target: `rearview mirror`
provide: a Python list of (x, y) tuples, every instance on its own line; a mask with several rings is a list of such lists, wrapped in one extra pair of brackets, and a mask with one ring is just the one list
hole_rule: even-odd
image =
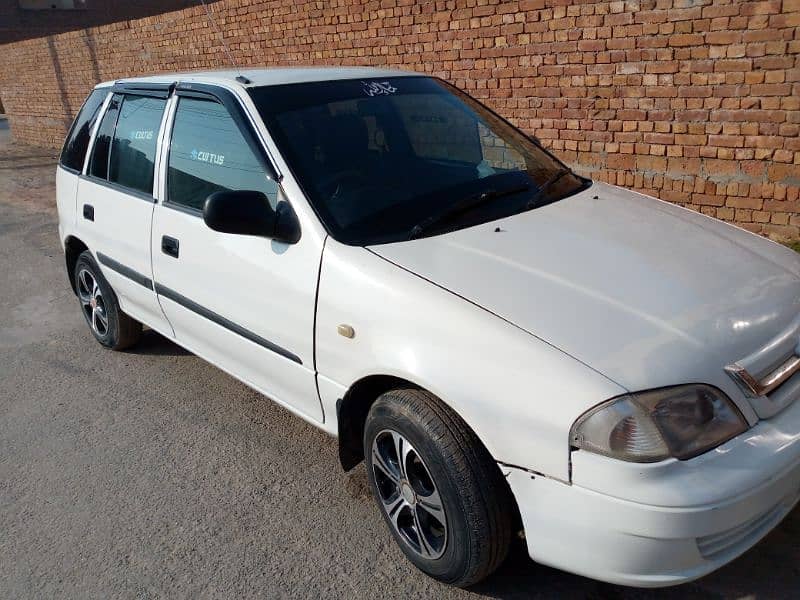
[(279, 202), (276, 211), (272, 208), (266, 195), (258, 191), (238, 190), (236, 191), (221, 191), (213, 193), (206, 199), (203, 210), (203, 217), (207, 226), (213, 230), (231, 234), (260, 236), (291, 244), (296, 243), (300, 237), (299, 223), (290, 205), (284, 201)]

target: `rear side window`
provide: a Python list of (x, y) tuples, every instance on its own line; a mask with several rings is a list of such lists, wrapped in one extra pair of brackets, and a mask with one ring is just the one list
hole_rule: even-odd
[(88, 171), (90, 175), (103, 179), (108, 179), (108, 167), (110, 152), (111, 142), (114, 132), (121, 102), (121, 95), (114, 94), (104, 115), (99, 127), (93, 149)]
[(206, 198), (213, 192), (231, 190), (246, 190), (261, 191), (267, 195), (273, 208), (277, 200), (277, 184), (268, 178), (258, 159), (253, 153), (234, 120), (223, 105), (212, 101), (181, 97), (175, 115), (168, 165), (167, 198), (169, 202), (201, 210)]
[(92, 129), (95, 123), (101, 106), (108, 93), (108, 89), (96, 89), (90, 94), (77, 116), (70, 130), (61, 153), (60, 164), (67, 168), (78, 171), (82, 171)]
[(153, 189), (154, 165), (159, 128), (166, 103), (166, 99), (130, 95), (126, 95), (123, 100), (114, 134), (109, 161), (108, 180), (132, 189), (151, 194)]

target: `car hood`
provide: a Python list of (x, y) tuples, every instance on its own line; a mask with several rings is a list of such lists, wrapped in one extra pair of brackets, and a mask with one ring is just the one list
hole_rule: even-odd
[[(631, 391), (694, 381), (709, 381), (710, 370), (729, 383), (722, 367), (754, 351), (785, 330), (800, 313), (800, 259), (794, 252), (750, 233), (677, 206), (613, 186), (595, 183), (588, 190), (546, 206), (496, 221), (429, 238), (369, 247), (372, 252), (478, 305), (569, 354)], [(480, 348), (480, 331), (475, 332), (476, 348)]]

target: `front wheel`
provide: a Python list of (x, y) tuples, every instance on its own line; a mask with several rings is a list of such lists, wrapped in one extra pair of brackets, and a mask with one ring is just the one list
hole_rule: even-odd
[(141, 338), (142, 324), (121, 311), (116, 296), (92, 257), (91, 253), (87, 250), (78, 257), (73, 274), (78, 298), (82, 312), (95, 339), (103, 345), (115, 350), (122, 350), (135, 344)]
[(383, 394), (371, 407), (365, 427), (364, 443), (367, 471), (374, 497), (393, 536), (409, 560), (429, 576), (448, 584), (465, 587), (478, 582), (493, 572), (506, 557), (510, 543), (514, 512), (510, 491), (496, 464), (476, 436), (458, 416), (427, 391), (415, 389), (398, 389)]

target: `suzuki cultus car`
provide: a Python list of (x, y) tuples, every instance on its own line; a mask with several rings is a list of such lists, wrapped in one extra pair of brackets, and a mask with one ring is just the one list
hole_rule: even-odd
[(392, 535), (412, 563), (437, 580), (464, 587), (483, 579), (503, 561), (513, 535), (522, 531), (533, 560), (604, 581), (637, 586), (678, 584), (709, 573), (752, 547), (797, 504), (800, 491), (800, 261), (794, 253), (770, 241), (683, 208), (578, 176), (538, 143), (468, 95), (442, 80), (413, 73), (359, 68), (311, 68), (175, 74), (103, 83), (90, 94), (65, 142), (57, 175), (59, 226), (69, 277), (90, 331), (100, 344), (118, 350), (135, 344), (145, 324), (336, 437), (345, 470), (364, 461), (374, 497)]

